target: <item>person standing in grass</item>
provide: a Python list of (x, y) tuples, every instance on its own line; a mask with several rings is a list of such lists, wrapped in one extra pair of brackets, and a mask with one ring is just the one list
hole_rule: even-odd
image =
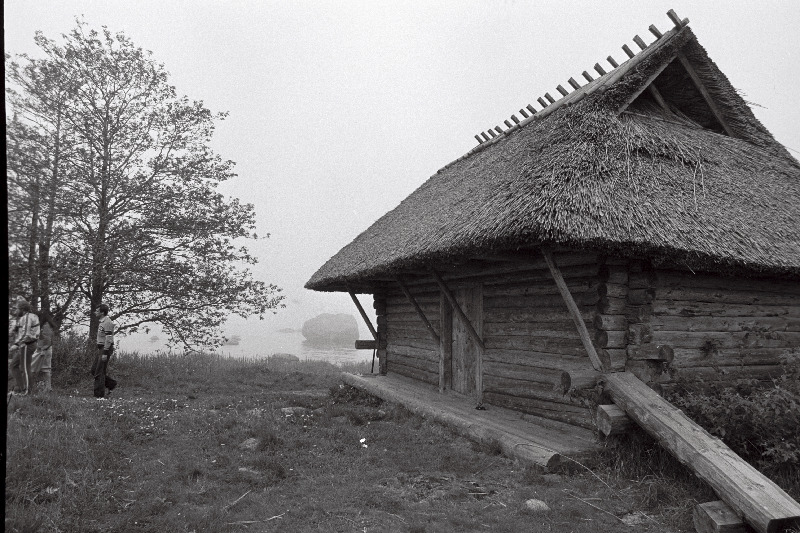
[(15, 309), (16, 321), (12, 327), (14, 341), (10, 349), (11, 362), (10, 369), (15, 381), (14, 392), (24, 394), (28, 393), (32, 385), (31, 360), (40, 332), (39, 319), (31, 310), (31, 304), (19, 297)]
[(40, 328), (40, 332), (36, 350), (32, 358), (31, 369), (34, 376), (41, 375), (44, 387), (44, 392), (50, 392), (52, 389), (51, 375), (52, 365), (52, 348), (53, 328), (45, 318), (43, 313), (39, 314)]
[(105, 304), (100, 304), (95, 311), (95, 315), (100, 319), (97, 335), (97, 354), (92, 369), (92, 373), (94, 377), (94, 396), (100, 398), (105, 397), (107, 391), (111, 392), (116, 386), (118, 382), (108, 375), (108, 367), (114, 348), (114, 341), (113, 336), (115, 325), (112, 320), (108, 317), (109, 310), (109, 306)]

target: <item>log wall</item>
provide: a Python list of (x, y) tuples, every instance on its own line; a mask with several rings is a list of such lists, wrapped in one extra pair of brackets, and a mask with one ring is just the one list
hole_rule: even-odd
[(651, 311), (646, 334), (651, 338), (651, 344), (670, 348), (673, 359), (664, 372), (655, 370), (649, 379), (668, 388), (679, 377), (710, 382), (744, 378), (767, 379), (780, 375), (780, 360), (789, 355), (800, 356), (800, 283), (780, 280), (751, 279), (740, 277), (728, 277), (671, 270), (657, 270), (650, 276), (652, 292)]
[[(547, 266), (535, 256), (526, 270), (483, 280), (484, 304), (484, 329), (483, 382), (485, 402), (585, 427), (594, 427), (588, 400), (574, 391), (595, 387), (596, 375), (567, 307)], [(599, 277), (598, 257), (590, 254), (554, 254), (554, 259), (581, 313), (591, 336), (597, 340), (599, 333), (594, 320), (602, 298)], [(600, 352), (601, 348), (595, 341), (595, 348)]]
[[(387, 342), (387, 372), (396, 373), (439, 386), (439, 348), (415, 309), (398, 285), (386, 292), (386, 313), (385, 318)], [(431, 279), (430, 284), (415, 284), (409, 289), (436, 333), (441, 332), (440, 321), (440, 300), (439, 289)]]

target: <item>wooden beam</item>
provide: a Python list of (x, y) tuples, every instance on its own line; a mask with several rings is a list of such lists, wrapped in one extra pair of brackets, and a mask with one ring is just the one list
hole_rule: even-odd
[(621, 408), (635, 421), (683, 464), (693, 470), (695, 474), (709, 484), (719, 497), (739, 516), (760, 533), (773, 533), (794, 523), (800, 523), (800, 505), (778, 486), (738, 456), (726, 445), (691, 420), (679, 409), (668, 402), (629, 372), (608, 373), (604, 376), (605, 390), (617, 406)]
[(596, 422), (598, 431), (606, 437), (625, 433), (636, 425), (627, 415), (622, 409), (615, 405), (598, 405), (596, 412)]
[(689, 74), (693, 82), (702, 95), (715, 117), (729, 136), (735, 137), (733, 131), (728, 124), (721, 111), (717, 106), (694, 68), (686, 57), (681, 51), (676, 55), (686, 70)]
[(377, 349), (378, 345), (378, 341), (374, 340), (355, 340), (355, 349)]
[(348, 292), (356, 306), (372, 335), (374, 340), (378, 341), (378, 335), (369, 318), (366, 314), (362, 306), (352, 289), (348, 285)]
[(664, 62), (654, 73), (650, 75), (640, 88), (627, 98), (623, 105), (619, 108), (618, 113), (624, 112), (639, 95), (646, 90), (648, 90), (652, 87), (651, 93), (658, 102), (663, 108), (669, 111), (669, 107), (658, 92), (658, 98), (652, 93), (658, 90), (652, 85), (654, 81), (674, 60), (676, 56), (672, 56), (669, 60)]
[(440, 274), (435, 269), (430, 269), (440, 289), (447, 299), (452, 309), (455, 313), (459, 320), (461, 320), (471, 338), (477, 343), (483, 351), (485, 346), (483, 341), (457, 302), (454, 296), (444, 282)]
[(603, 372), (608, 371), (604, 367), (593, 345), (587, 329), (580, 312), (558, 268), (553, 259), (552, 254), (549, 250), (542, 249), (542, 253), (552, 276), (555, 281), (560, 293), (566, 304), (578, 330), (582, 343), (588, 354), (594, 369)]
[(398, 276), (397, 281), (406, 297), (415, 309), (436, 344), (440, 345), (440, 338), (411, 293), (406, 284), (405, 284), (400, 276)]

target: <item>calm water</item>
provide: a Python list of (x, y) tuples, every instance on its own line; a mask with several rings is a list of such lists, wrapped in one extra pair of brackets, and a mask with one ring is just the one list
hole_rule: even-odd
[[(322, 360), (335, 364), (360, 362), (372, 360), (372, 350), (357, 350), (351, 347), (343, 346), (314, 346), (307, 344), (302, 334), (297, 331), (284, 333), (280, 332), (273, 332), (260, 336), (245, 337), (241, 339), (238, 345), (227, 345), (217, 349), (213, 352), (228, 357), (243, 357), (254, 358), (265, 357), (276, 354), (291, 354), (302, 360)], [(121, 341), (121, 350), (136, 350), (142, 353), (152, 352), (166, 349), (159, 342), (152, 343), (144, 339), (129, 337)]]

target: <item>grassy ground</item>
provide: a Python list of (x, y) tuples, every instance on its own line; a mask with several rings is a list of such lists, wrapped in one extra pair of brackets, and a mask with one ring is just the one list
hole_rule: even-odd
[[(200, 356), (143, 358), (123, 354), (112, 364), (112, 374), (121, 384), (107, 400), (92, 398), (90, 378), (65, 383), (56, 379), (54, 394), (12, 398), (7, 418), (6, 531), (88, 532), (235, 532), (266, 531), (307, 532), (499, 532), (538, 531), (569, 532), (692, 531), (691, 511), (693, 504), (714, 499), (713, 494), (643, 436), (635, 434), (607, 449), (599, 467), (548, 473), (497, 454), (497, 449), (477, 446), (445, 428), (341, 384), (338, 367), (320, 362), (246, 361)], [(531, 498), (545, 502), (551, 510), (536, 512), (525, 507)], [(369, 371), (366, 366), (349, 371)]]

